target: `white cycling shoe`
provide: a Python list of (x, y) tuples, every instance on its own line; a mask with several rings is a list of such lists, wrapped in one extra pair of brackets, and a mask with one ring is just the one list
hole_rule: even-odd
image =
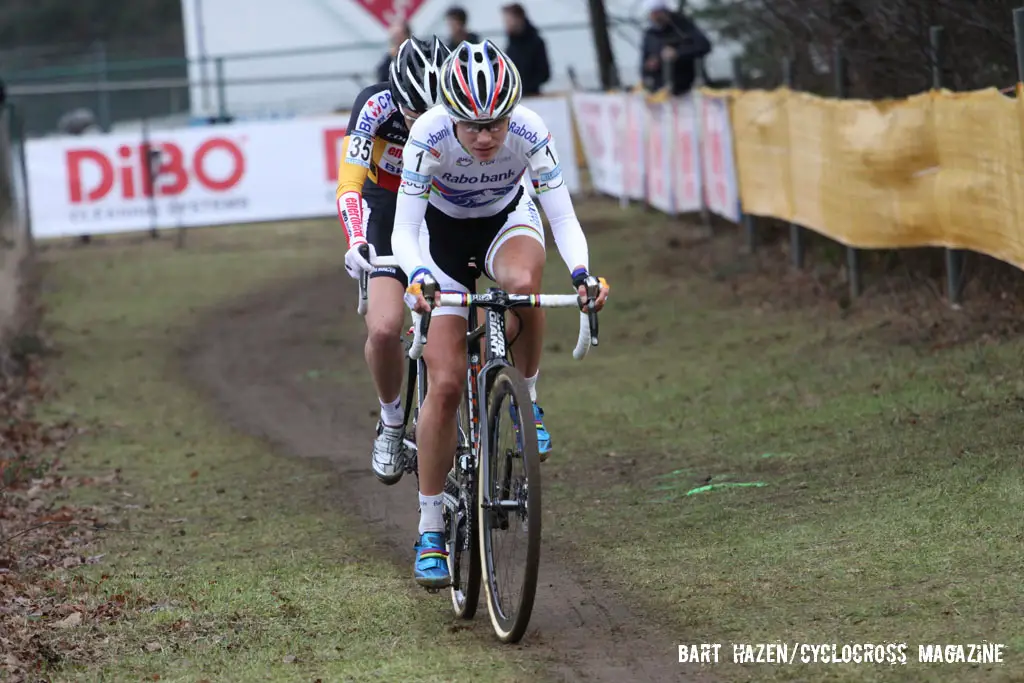
[(389, 485), (397, 483), (401, 478), (403, 473), (402, 466), (403, 439), (404, 431), (402, 427), (386, 427), (382, 422), (378, 422), (377, 429), (377, 436), (374, 442), (372, 454), (372, 469), (376, 477), (383, 483)]

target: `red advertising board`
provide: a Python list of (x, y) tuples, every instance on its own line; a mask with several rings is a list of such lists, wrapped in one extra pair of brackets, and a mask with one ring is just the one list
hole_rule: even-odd
[(396, 23), (409, 20), (424, 3), (424, 0), (358, 0), (356, 2), (386, 27), (390, 27)]

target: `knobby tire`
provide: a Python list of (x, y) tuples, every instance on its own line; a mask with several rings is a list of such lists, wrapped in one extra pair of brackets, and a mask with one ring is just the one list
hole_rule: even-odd
[[(499, 640), (505, 643), (516, 643), (521, 639), (527, 628), (532, 611), (537, 585), (541, 539), (541, 498), (540, 465), (536, 431), (529, 392), (521, 371), (506, 365), (495, 374), (487, 394), (487, 424), (486, 443), (482, 444), (477, 471), (477, 500), (480, 560), (492, 625)], [(502, 469), (496, 465), (504, 461), (504, 455), (493, 452), (499, 447), (495, 439), (499, 436), (497, 428), (503, 414), (508, 417), (507, 397), (515, 403), (522, 437), (521, 456), (528, 486), (526, 495), (527, 517), (527, 548), (522, 590), (518, 603), (507, 615), (501, 608), (500, 596), (503, 589), (496, 576), (491, 534), (507, 532), (491, 528), (494, 513), (484, 507), (484, 502), (490, 499), (490, 492), (495, 490), (494, 479), (502, 476)]]

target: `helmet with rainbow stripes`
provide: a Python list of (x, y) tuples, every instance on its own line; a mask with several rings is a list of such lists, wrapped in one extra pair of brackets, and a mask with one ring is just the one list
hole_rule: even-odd
[(521, 100), (522, 91), (520, 74), (511, 59), (491, 41), (485, 40), (480, 43), (471, 43), (464, 41), (455, 47), (442, 66), (440, 82), (441, 92), (441, 102), (452, 118), (462, 121), (486, 122), (508, 117)]

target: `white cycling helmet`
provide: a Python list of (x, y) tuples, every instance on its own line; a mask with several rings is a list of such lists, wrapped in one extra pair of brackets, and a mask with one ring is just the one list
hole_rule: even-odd
[(442, 103), (452, 118), (462, 121), (487, 122), (503, 118), (511, 114), (522, 98), (521, 80), (518, 70), (510, 58), (490, 40), (475, 44), (464, 41), (455, 47), (444, 63), (441, 70), (441, 81)]
[(433, 42), (410, 38), (403, 41), (390, 65), (389, 72), (389, 88), (398, 104), (410, 112), (421, 114), (439, 103), (441, 98), (438, 85), (441, 79), (441, 66), (450, 52), (441, 40), (434, 35)]

